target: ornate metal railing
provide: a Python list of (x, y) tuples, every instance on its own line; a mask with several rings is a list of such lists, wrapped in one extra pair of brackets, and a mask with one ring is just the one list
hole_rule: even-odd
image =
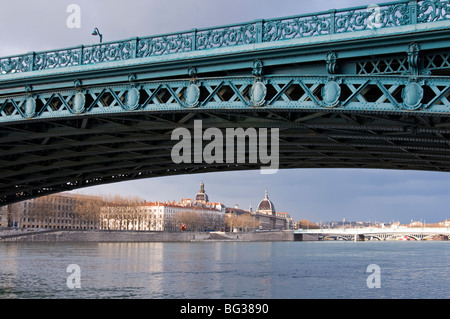
[(153, 36), (142, 38), (132, 38), (127, 40), (41, 52), (31, 52), (27, 54), (0, 58), (0, 74), (9, 74), (91, 64), (112, 61), (117, 61), (195, 51), (265, 42), (271, 42), (315, 36), (358, 31), (439, 21), (444, 20), (450, 20), (450, 0), (404, 0), (377, 5), (363, 6), (267, 20), (259, 20), (251, 22), (203, 29), (195, 29), (190, 31)]

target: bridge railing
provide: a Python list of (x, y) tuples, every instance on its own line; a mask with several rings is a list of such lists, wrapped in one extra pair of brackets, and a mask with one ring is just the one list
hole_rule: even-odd
[(37, 52), (32, 52), (25, 54), (0, 58), (0, 74), (9, 74), (91, 64), (112, 61), (117, 61), (179, 53), (266, 42), (273, 42), (314, 36), (357, 31), (432, 22), (450, 19), (450, 0), (403, 0), (376, 5), (362, 6), (266, 20), (258, 20), (251, 22), (166, 34), (84, 46), (80, 46), (56, 50)]
[(318, 229), (308, 229), (294, 230), (294, 233), (316, 234), (339, 234), (343, 235), (346, 234), (350, 235), (361, 234), (425, 234), (450, 234), (450, 227), (421, 227), (391, 228), (385, 228), (365, 227), (363, 228), (338, 228), (328, 229), (324, 228)]

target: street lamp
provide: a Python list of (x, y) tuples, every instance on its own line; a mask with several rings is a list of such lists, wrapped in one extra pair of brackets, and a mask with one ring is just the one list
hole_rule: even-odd
[(103, 35), (102, 35), (97, 27), (93, 30), (92, 35), (97, 36), (97, 34), (100, 38), (100, 43), (102, 43), (102, 39)]

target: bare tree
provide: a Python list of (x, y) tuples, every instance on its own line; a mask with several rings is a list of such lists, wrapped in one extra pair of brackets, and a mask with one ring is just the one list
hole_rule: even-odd
[(26, 202), (28, 206), (27, 211), (28, 218), (35, 219), (36, 224), (39, 223), (45, 224), (46, 227), (50, 227), (50, 222), (51, 218), (54, 218), (57, 211), (56, 206), (56, 195), (49, 195), (43, 197), (35, 198), (34, 200)]
[(95, 228), (100, 219), (101, 215), (101, 210), (103, 206), (103, 200), (99, 197), (94, 197), (80, 196), (75, 198), (75, 204), (72, 208), (70, 215), (72, 221), (72, 225), (78, 224), (79, 229), (93, 227)]
[(141, 222), (144, 219), (143, 212), (140, 207), (143, 200), (136, 196), (131, 196), (111, 195), (109, 196), (104, 196), (102, 201), (101, 216), (101, 220), (106, 220), (107, 228), (111, 229), (111, 222), (114, 223), (113, 228), (121, 230), (128, 230), (131, 228), (138, 228), (142, 227)]
[(196, 231), (201, 229), (201, 219), (200, 214), (187, 210), (182, 210), (184, 211), (177, 212), (174, 217), (175, 225), (179, 228), (182, 224), (186, 224), (187, 230)]
[(231, 231), (236, 228), (243, 231), (247, 231), (250, 229), (255, 229), (259, 227), (260, 223), (261, 222), (257, 221), (255, 217), (249, 214), (244, 214), (238, 215), (234, 213), (227, 213), (225, 219), (225, 225), (230, 228), (230, 232)]

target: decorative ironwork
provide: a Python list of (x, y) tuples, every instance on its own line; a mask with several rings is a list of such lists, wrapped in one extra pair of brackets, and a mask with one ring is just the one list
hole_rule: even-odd
[(190, 83), (185, 92), (184, 99), (185, 97), (185, 103), (187, 107), (195, 107), (198, 105), (199, 101), (200, 94), (200, 90), (197, 84), (195, 83)]
[(426, 0), (424, 1), (418, 1), (417, 14), (417, 22), (420, 23), (433, 22), (442, 20), (446, 20), (450, 19), (450, 1), (448, 0), (443, 1), (437, 0)]
[(383, 76), (354, 76), (334, 75), (332, 79), (327, 76), (267, 76), (259, 80), (253, 77), (207, 78), (198, 79), (197, 83), (188, 80), (141, 83), (132, 88), (127, 84), (115, 86), (93, 87), (72, 90), (42, 92), (18, 96), (7, 96), (0, 99), (0, 122), (11, 122), (25, 120), (31, 117), (40, 119), (76, 116), (82, 113), (95, 114), (110, 114), (134, 111), (175, 111), (194, 107), (205, 110), (212, 109), (248, 110), (254, 107), (276, 109), (319, 110), (329, 108), (337, 108), (348, 111), (371, 112), (423, 112), (431, 114), (450, 113), (450, 80), (446, 78), (438, 78), (419, 76), (412, 82), (410, 76), (387, 77)]
[(387, 75), (390, 74), (411, 74), (415, 75), (419, 74), (424, 75), (430, 75), (432, 71), (437, 70), (450, 69), (450, 54), (447, 52), (439, 52), (441, 53), (430, 52), (426, 54), (419, 54), (419, 47), (414, 43), (408, 47), (407, 56), (391, 58), (370, 59), (356, 62), (356, 74), (360, 75), (383, 74)]
[(127, 60), (132, 58), (132, 53), (131, 49), (132, 47), (131, 42), (127, 41), (125, 42), (120, 42), (104, 44), (83, 48), (83, 52), (82, 59), (83, 64), (88, 64), (113, 61)]
[(408, 110), (413, 110), (417, 109), (421, 107), (421, 102), (423, 98), (424, 94), (424, 90), (423, 90), (422, 86), (417, 83), (413, 82), (410, 82), (402, 91), (402, 98), (403, 100), (402, 107)]
[(251, 99), (254, 106), (260, 106), (264, 105), (266, 96), (267, 94), (267, 89), (265, 84), (261, 81), (258, 80), (252, 85), (251, 90)]
[(18, 73), (30, 71), (32, 71), (30, 60), (34, 58), (27, 55), (20, 55), (22, 56), (10, 57), (0, 59), (0, 74)]
[(344, 33), (377, 28), (385, 28), (412, 24), (433, 22), (450, 19), (450, 0), (414, 0), (412, 1), (402, 1), (370, 6), (362, 6), (351, 8), (277, 19), (263, 20), (248, 23), (196, 30), (191, 31), (141, 38), (134, 38), (122, 41), (75, 47), (52, 51), (39, 52), (15, 56), (0, 58), (0, 74), (7, 74), (50, 69), (113, 61), (117, 61), (188, 52), (213, 49), (265, 42), (271, 42), (338, 33)]
[(30, 118), (34, 116), (35, 115), (36, 107), (36, 101), (33, 97), (29, 97), (25, 102), (25, 107), (23, 116), (27, 118)]
[(256, 29), (254, 24), (244, 24), (246, 25), (233, 26), (213, 29), (201, 31), (196, 31), (196, 49), (201, 50), (224, 47), (234, 46), (246, 44), (256, 43)]
[(86, 100), (85, 94), (81, 92), (77, 92), (73, 98), (73, 102), (72, 109), (75, 114), (79, 114), (84, 112), (85, 108)]
[(427, 55), (423, 57), (424, 61), (424, 68), (430, 70), (446, 69), (450, 69), (450, 54), (448, 53), (436, 53), (438, 54)]
[(252, 74), (256, 77), (258, 78), (262, 76), (263, 74), (263, 64), (261, 60), (255, 60), (253, 63), (253, 67)]
[(419, 62), (420, 58), (419, 54), (420, 48), (418, 44), (413, 42), (408, 47), (407, 53), (408, 55), (408, 61), (409, 67), (411, 74), (416, 75), (420, 74), (419, 73)]
[(355, 63), (357, 68), (356, 73), (360, 75), (381, 74), (405, 74), (408, 70), (408, 64), (407, 57), (400, 57), (396, 58), (373, 59), (359, 62)]
[(69, 49), (65, 50), (62, 50), (50, 52), (38, 53), (34, 54), (33, 70), (41, 70), (57, 68), (62, 67), (66, 67), (78, 65), (80, 64), (80, 50), (76, 49)]
[(263, 42), (270, 42), (284, 40), (328, 34), (332, 33), (331, 28), (332, 24), (331, 19), (331, 13), (322, 14), (311, 16), (303, 16), (284, 19), (268, 21), (264, 23), (263, 30)]
[(334, 81), (329, 81), (323, 86), (322, 91), (322, 100), (323, 98), (322, 104), (326, 107), (334, 107), (338, 105), (340, 96), (341, 96), (341, 89), (338, 83)]
[(337, 56), (335, 52), (329, 52), (326, 57), (327, 69), (328, 73), (331, 74), (335, 74), (337, 71)]
[(192, 51), (193, 49), (193, 42), (194, 44), (192, 33), (182, 33), (178, 34), (174, 34), (138, 39), (137, 42), (136, 57), (139, 58), (155, 56)]
[(124, 107), (128, 110), (133, 110), (137, 108), (139, 103), (140, 95), (140, 93), (138, 89), (133, 87), (134, 88), (131, 88), (126, 92), (125, 99)]

